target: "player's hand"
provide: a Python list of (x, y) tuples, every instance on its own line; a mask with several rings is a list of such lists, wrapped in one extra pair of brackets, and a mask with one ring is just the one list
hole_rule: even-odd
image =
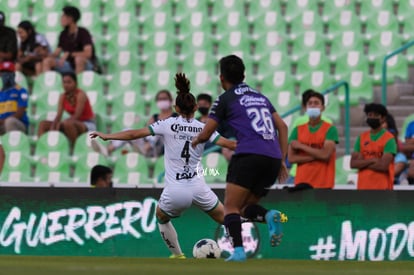
[(89, 135), (90, 138), (93, 139), (98, 137), (102, 139), (103, 140), (107, 140), (107, 139), (106, 135), (100, 132), (91, 132)]
[(192, 141), (192, 148), (194, 148), (199, 144), (198, 137), (199, 136), (197, 136), (193, 138)]
[(278, 177), (279, 183), (282, 184), (288, 179), (289, 174), (288, 170), (286, 166), (286, 163), (282, 160), (281, 166)]
[(292, 142), (291, 140), (290, 147), (291, 145), (292, 149), (297, 150), (301, 149), (302, 143), (298, 142), (300, 141), (294, 140)]

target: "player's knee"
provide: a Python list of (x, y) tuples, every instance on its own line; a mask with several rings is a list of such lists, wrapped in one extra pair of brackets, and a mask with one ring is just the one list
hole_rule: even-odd
[(159, 207), (157, 207), (156, 212), (156, 217), (158, 222), (164, 224), (162, 223), (166, 223), (170, 221), (170, 217), (168, 217), (164, 212), (163, 213)]

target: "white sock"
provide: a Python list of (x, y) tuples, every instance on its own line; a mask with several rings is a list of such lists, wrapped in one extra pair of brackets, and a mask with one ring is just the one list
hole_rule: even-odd
[(164, 224), (162, 224), (158, 223), (158, 226), (161, 236), (169, 250), (175, 255), (181, 255), (182, 251), (179, 244), (178, 239), (177, 233), (171, 221), (168, 222)]

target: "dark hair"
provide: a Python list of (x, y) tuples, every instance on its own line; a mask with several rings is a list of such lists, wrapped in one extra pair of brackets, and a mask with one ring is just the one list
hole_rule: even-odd
[(245, 66), (243, 63), (242, 59), (235, 55), (230, 55), (220, 59), (219, 63), (220, 65), (220, 72), (224, 79), (232, 84), (238, 84), (242, 82), (243, 82), (245, 76), (244, 74), (245, 70)]
[(387, 130), (393, 134), (397, 136), (398, 136), (398, 129), (394, 118), (389, 112), (386, 116), (386, 118)]
[(35, 28), (31, 22), (26, 20), (25, 21), (21, 21), (18, 25), (18, 28), (24, 29), (28, 34), (28, 36), (26, 40), (21, 42), (20, 49), (23, 51), (29, 50), (31, 53), (36, 47), (36, 33)]
[(304, 92), (303, 91), (302, 98), (302, 106), (305, 107), (306, 107), (307, 103), (310, 99), (310, 98), (315, 97), (321, 100), (323, 106), (324, 104), (325, 106), (325, 100), (324, 96), (320, 93), (311, 89), (309, 89)]
[(194, 110), (197, 104), (196, 105), (196, 100), (193, 94), (190, 93), (190, 82), (183, 73), (177, 73), (175, 77), (175, 85), (177, 89), (176, 106), (180, 107), (180, 112), (185, 115), (189, 115), (194, 113)]
[(70, 17), (72, 17), (75, 22), (78, 22), (81, 16), (79, 9), (73, 6), (65, 6), (62, 10), (64, 14)]
[(212, 101), (212, 96), (208, 94), (204, 93), (202, 93), (198, 95), (196, 101), (197, 99), (197, 102), (201, 100), (204, 100), (210, 103), (211, 105)]
[(5, 23), (5, 18), (6, 20), (5, 16), (5, 13), (2, 11), (0, 11), (0, 26), (3, 26)]
[(388, 115), (388, 112), (385, 106), (381, 104), (375, 103), (368, 103), (370, 104), (366, 104), (364, 108), (364, 113), (367, 114), (373, 112), (371, 113), (375, 113), (385, 117)]
[(163, 93), (167, 95), (170, 101), (174, 101), (173, 100), (171, 93), (167, 90), (163, 89), (163, 90), (158, 91), (155, 97), (155, 101), (157, 101), (160, 94), (164, 94)]
[(73, 72), (65, 72), (61, 74), (62, 78), (62, 79), (67, 76), (71, 78), (77, 83), (78, 83), (77, 79), (77, 75)]
[(102, 165), (96, 165), (91, 169), (90, 180), (91, 185), (96, 185), (97, 180), (101, 178), (103, 178), (107, 175), (112, 173), (111, 167), (110, 169), (109, 167)]

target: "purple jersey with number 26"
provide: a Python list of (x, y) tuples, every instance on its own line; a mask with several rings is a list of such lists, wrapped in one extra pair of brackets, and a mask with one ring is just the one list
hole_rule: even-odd
[(228, 90), (217, 98), (208, 117), (213, 119), (218, 123), (225, 121), (236, 131), (237, 147), (235, 154), (249, 153), (267, 156), (281, 159), (281, 153), (277, 135), (274, 125), (272, 114), (276, 110), (267, 98), (244, 83), (241, 83)]

